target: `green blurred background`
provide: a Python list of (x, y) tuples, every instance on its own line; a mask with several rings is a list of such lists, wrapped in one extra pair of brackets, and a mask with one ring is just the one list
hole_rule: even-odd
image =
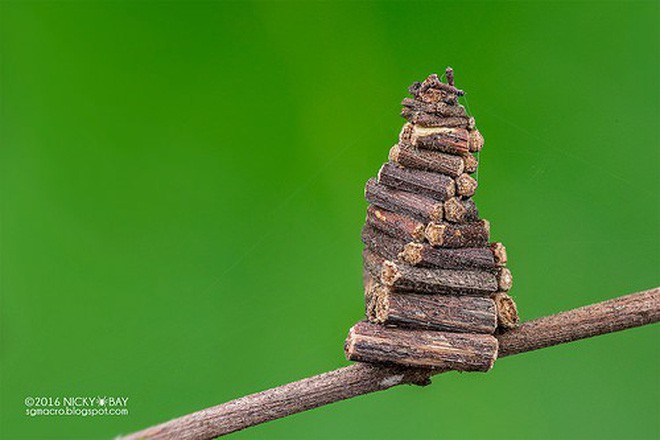
[[(2, 200), (1, 336), (2, 438), (108, 438), (256, 391), (346, 365), (341, 347), (348, 328), (362, 316), (360, 229), (364, 219), (363, 183), (377, 172), (404, 121), (397, 115), (408, 84), (450, 64), (456, 71), (457, 84), (468, 92), (466, 103), (486, 139), (479, 172), (478, 206), (491, 222), (494, 238), (506, 244), (515, 280), (514, 293), (524, 320), (655, 286), (659, 277), (659, 11), (657, 2), (606, 2), (328, 3), (22, 2), (4, 1), (0, 4)], [(656, 438), (660, 435), (659, 330), (656, 325), (501, 360), (490, 374), (447, 374), (425, 389), (405, 387), (332, 405), (235, 434), (233, 438), (521, 438)], [(27, 417), (23, 403), (25, 396), (128, 395), (130, 416), (89, 418)]]

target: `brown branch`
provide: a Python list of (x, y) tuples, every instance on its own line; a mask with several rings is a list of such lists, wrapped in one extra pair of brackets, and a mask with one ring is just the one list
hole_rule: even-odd
[[(352, 365), (248, 396), (175, 419), (165, 423), (125, 436), (124, 440), (151, 439), (211, 439), (266, 422), (361, 395), (387, 389), (400, 384), (429, 384), (431, 375), (444, 372), (418, 369), (390, 367), (361, 363)], [(498, 336), (499, 344), (499, 358), (603, 334), (619, 331), (660, 321), (660, 287), (625, 296), (530, 321), (513, 330)]]

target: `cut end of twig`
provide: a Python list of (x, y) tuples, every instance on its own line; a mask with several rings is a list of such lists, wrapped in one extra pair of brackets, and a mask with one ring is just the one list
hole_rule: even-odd
[(389, 286), (393, 286), (402, 276), (396, 264), (390, 261), (385, 261), (382, 268), (381, 275), (381, 280), (385, 285)]
[(399, 144), (396, 144), (390, 149), (388, 157), (390, 161), (398, 163), (399, 161), (399, 157), (401, 150)]
[(410, 144), (412, 140), (412, 136), (414, 132), (414, 125), (410, 123), (406, 123), (402, 128), (402, 129), (399, 135), (399, 141), (402, 143), (406, 144)]
[(467, 214), (467, 210), (463, 205), (458, 198), (452, 198), (445, 202), (444, 205), (445, 217), (448, 221), (455, 222), (462, 222)]
[(486, 219), (482, 219), (481, 221), (483, 225), (484, 229), (485, 232), (487, 237), (490, 237), (491, 226), (489, 221)]
[(424, 240), (424, 228), (423, 224), (420, 225), (415, 227), (412, 234), (413, 238), (417, 241), (420, 242)]
[(345, 356), (347, 360), (352, 360), (352, 353), (354, 353), (356, 340), (355, 333), (355, 329), (359, 322), (351, 327), (349, 331), (348, 335), (344, 343), (344, 348)]
[(519, 317), (516, 304), (512, 297), (504, 292), (498, 292), (491, 297), (494, 300), (497, 311), (498, 328), (506, 330), (516, 328), (519, 322)]
[(512, 288), (513, 279), (511, 271), (507, 267), (503, 267), (499, 269), (497, 276), (498, 288), (502, 291), (508, 291)]
[(505, 246), (499, 242), (491, 243), (490, 247), (493, 253), (494, 258), (495, 262), (498, 266), (502, 266), (506, 265), (507, 261), (507, 254)]
[(478, 167), (478, 161), (476, 157), (475, 158), (472, 154), (468, 154), (464, 156), (463, 157), (464, 167), (464, 171), (471, 174), (472, 173), (476, 172), (476, 171)]
[(468, 174), (463, 173), (456, 178), (456, 193), (461, 196), (468, 197), (473, 196), (477, 188), (478, 184), (477, 180), (472, 177)]
[(444, 208), (442, 203), (438, 203), (440, 204), (433, 205), (433, 206), (430, 213), (430, 217), (432, 221), (434, 221), (438, 222), (443, 220), (444, 216)]
[(444, 239), (447, 226), (443, 224), (433, 223), (429, 223), (425, 230), (425, 236), (431, 245), (436, 246), (442, 246), (444, 243)]
[(386, 288), (380, 288), (375, 292), (374, 299), (375, 304), (374, 313), (374, 318), (373, 322), (381, 324), (384, 323), (388, 320), (390, 307), (389, 296)]
[(483, 147), (484, 143), (484, 139), (482, 135), (479, 130), (476, 129), (469, 132), (469, 138), (468, 145), (469, 151), (474, 152), (480, 152)]
[(409, 243), (404, 246), (403, 251), (399, 254), (399, 258), (400, 258), (405, 262), (413, 266), (419, 264), (422, 260), (422, 253), (423, 245), (418, 243)]

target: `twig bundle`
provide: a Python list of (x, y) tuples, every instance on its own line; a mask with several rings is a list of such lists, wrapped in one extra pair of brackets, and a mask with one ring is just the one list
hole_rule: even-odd
[(516, 304), (507, 293), (512, 288), (512, 274), (506, 266), (507, 259), (505, 247), (500, 243), (490, 243), (490, 222), (481, 218), (472, 197), (477, 189), (477, 181), (471, 174), (477, 170), (479, 160), (473, 155), (482, 149), (484, 141), (473, 120), (456, 100), (465, 93), (455, 87), (453, 70), (449, 67), (446, 71), (447, 83), (443, 83), (435, 74), (409, 88), (413, 98), (404, 98), (401, 114), (406, 120), (396, 145), (391, 148), (388, 162), (381, 167), (378, 177), (367, 182), (364, 195), (370, 204), (362, 233), (364, 266), (366, 320), (357, 323), (350, 331), (345, 346), (346, 357), (350, 360), (402, 365), (415, 367), (481, 371), (488, 371), (497, 357), (498, 344), (494, 334), (516, 327), (518, 320)]
[(464, 92), (455, 88), (453, 69), (446, 70), (447, 85), (435, 75), (409, 88), (415, 99), (404, 98), (402, 114), (409, 120), (402, 131), (399, 142), (390, 153), (391, 162), (382, 167), (377, 179), (368, 183), (367, 198), (370, 202), (362, 238), (365, 245), (364, 260), (365, 308), (368, 321), (361, 321), (352, 328), (345, 346), (348, 359), (366, 361), (250, 395), (183, 416), (123, 437), (127, 440), (150, 439), (210, 439), (335, 402), (405, 384), (429, 385), (431, 376), (451, 370), (487, 371), (496, 359), (660, 321), (660, 287), (526, 322), (519, 327), (515, 301), (506, 293), (513, 285), (505, 248), (501, 243), (489, 243), (491, 225), (481, 218), (471, 198), (478, 184), (469, 174), (476, 170), (479, 161), (471, 154), (483, 148), (483, 138), (456, 99)]

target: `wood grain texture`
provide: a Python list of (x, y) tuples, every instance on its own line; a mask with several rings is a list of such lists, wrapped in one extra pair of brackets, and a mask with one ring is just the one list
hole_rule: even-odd
[(519, 322), (519, 317), (516, 304), (512, 297), (504, 292), (498, 292), (491, 296), (495, 304), (497, 313), (497, 324), (500, 329), (508, 330), (516, 327)]
[(425, 224), (408, 216), (398, 213), (382, 209), (372, 205), (367, 208), (366, 224), (367, 224), (390, 235), (407, 242), (420, 242), (424, 240), (424, 236)]
[[(263, 423), (343, 400), (405, 384), (425, 385), (429, 383), (432, 375), (447, 371), (387, 366), (364, 363), (358, 363), (349, 366), (284, 385), (186, 415), (123, 437), (124, 440), (148, 439), (153, 440), (208, 440)], [(498, 357), (503, 357), (645, 325), (660, 321), (660, 287), (530, 321), (513, 330), (497, 336), (499, 343)]]
[(372, 278), (380, 282), (384, 263), (388, 260), (371, 249), (367, 247), (363, 250), (362, 254), (363, 260), (363, 270), (367, 271)]
[(378, 176), (378, 182), (382, 184), (397, 190), (417, 193), (441, 202), (452, 198), (456, 193), (456, 186), (454, 181), (451, 177), (441, 174), (420, 170), (402, 167), (396, 164), (388, 162), (384, 164), (379, 171)]
[(469, 143), (470, 139), (468, 130), (464, 128), (459, 128), (441, 127), (431, 128), (416, 126), (413, 127), (410, 137), (410, 143), (419, 148), (434, 150), (450, 154), (461, 155), (465, 155), (469, 153)]
[(408, 89), (409, 93), (414, 96), (416, 100), (428, 103), (436, 103), (443, 102), (452, 105), (456, 105), (458, 97), (464, 95), (463, 91), (443, 83), (431, 75), (422, 82), (414, 82)]
[(457, 116), (449, 117), (440, 116), (423, 112), (415, 111), (405, 106), (401, 111), (401, 116), (411, 123), (425, 127), (456, 127), (465, 128), (469, 127), (470, 121), (468, 117), (461, 117)]
[(462, 199), (458, 197), (455, 197), (448, 200), (444, 203), (445, 219), (450, 222), (461, 223), (476, 222), (480, 220), (478, 210), (475, 203), (472, 199)]
[(442, 220), (444, 207), (442, 202), (420, 195), (403, 191), (399, 191), (378, 183), (374, 178), (368, 180), (365, 189), (365, 197), (368, 202), (384, 209), (405, 214), (425, 223)]
[(427, 225), (425, 229), (425, 236), (429, 243), (434, 246), (451, 248), (468, 247), (483, 247), (487, 246), (490, 236), (490, 223), (486, 220), (480, 220), (474, 222), (461, 224), (442, 222), (443, 223), (432, 222)]
[(406, 242), (403, 241), (382, 232), (366, 223), (362, 230), (361, 235), (362, 242), (371, 250), (380, 255), (390, 260), (396, 260), (401, 252), (403, 252)]
[(436, 103), (445, 103), (454, 106), (456, 106), (458, 102), (458, 96), (455, 94), (432, 88), (428, 88), (424, 90), (417, 92), (412, 91), (415, 84), (413, 84), (409, 89), (409, 90), (416, 100), (427, 103), (435, 104)]
[(444, 332), (429, 330), (393, 328), (362, 321), (351, 327), (345, 345), (345, 353), (348, 360), (367, 362), (390, 363), (412, 367), (449, 369), (461, 371), (474, 371), (485, 372), (491, 369), (497, 357), (498, 345), (497, 339), (493, 335), (484, 334)]
[(414, 267), (387, 260), (382, 263), (380, 280), (383, 284), (398, 290), (425, 293), (439, 293), (460, 295), (464, 294), (473, 295), (483, 295), (487, 296), (498, 291), (497, 277), (488, 271), (470, 270), (457, 270)]
[(461, 117), (468, 117), (465, 108), (461, 105), (449, 105), (444, 102), (430, 103), (416, 100), (412, 98), (404, 98), (400, 105), (408, 108), (413, 111), (422, 112), (448, 117), (456, 116)]
[(368, 317), (370, 322), (390, 326), (470, 333), (481, 333), (492, 334), (496, 329), (498, 322), (498, 315), (494, 300), (490, 298), (466, 296), (454, 296), (427, 294), (416, 294), (397, 292), (380, 284), (374, 283), (371, 287), (372, 291), (370, 296), (372, 303)]
[(479, 269), (492, 270), (497, 267), (495, 261), (492, 250), (488, 247), (470, 248), (439, 248), (423, 243), (411, 243), (405, 244), (403, 252), (398, 256), (401, 260), (413, 266), (432, 268), (459, 269)]
[(427, 150), (420, 149), (404, 144), (396, 144), (390, 149), (389, 158), (391, 161), (405, 167), (435, 172), (447, 175), (452, 177), (456, 177), (462, 174), (465, 168), (465, 163), (463, 157)]
[(208, 440), (266, 422), (364, 394), (387, 389), (402, 383), (424, 385), (430, 382), (428, 370), (366, 364), (356, 364), (294, 382), (219, 405), (122, 437), (125, 440)]
[(368, 317), (374, 314), (375, 301), (374, 294), (376, 287), (381, 285), (371, 275), (369, 271), (363, 266), (363, 277), (364, 299), (364, 305), (365, 317)]
[(429, 89), (435, 89), (443, 92), (452, 94), (458, 96), (462, 96), (466, 93), (462, 90), (458, 89), (452, 84), (446, 84), (441, 81), (437, 74), (433, 73), (428, 76), (422, 83), (415, 82), (409, 88), (409, 90), (413, 95)]

